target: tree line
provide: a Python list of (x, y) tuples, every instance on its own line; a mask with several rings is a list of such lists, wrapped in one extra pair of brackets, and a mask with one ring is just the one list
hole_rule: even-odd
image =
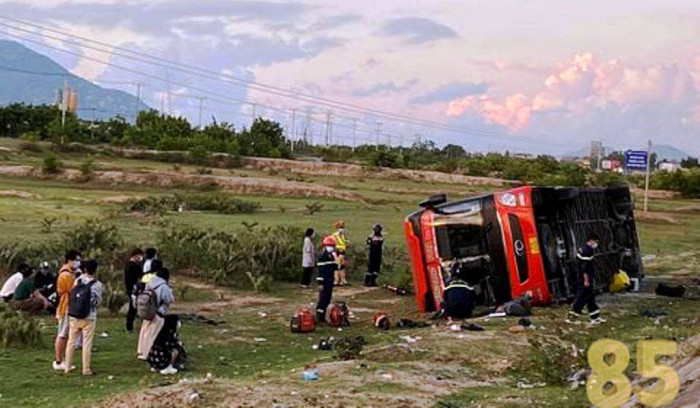
[[(538, 185), (603, 186), (625, 183), (639, 184), (639, 178), (604, 172), (600, 173), (590, 171), (573, 162), (560, 161), (551, 156), (543, 155), (532, 158), (517, 157), (507, 153), (470, 154), (460, 146), (451, 144), (439, 149), (431, 140), (419, 141), (408, 147), (365, 145), (354, 147), (338, 145), (330, 146), (312, 145), (304, 141), (292, 141), (285, 137), (283, 127), (277, 122), (261, 118), (255, 119), (249, 128), (236, 129), (232, 124), (215, 122), (200, 129), (184, 118), (164, 115), (154, 110), (141, 111), (133, 124), (118, 115), (107, 120), (89, 121), (68, 112), (64, 117), (56, 106), (13, 104), (0, 108), (0, 134), (12, 138), (21, 138), (28, 142), (49, 141), (58, 147), (72, 143), (91, 144), (107, 144), (122, 148), (130, 147), (163, 151), (187, 151), (192, 158), (203, 159), (214, 153), (226, 153), (235, 158), (246, 156), (277, 158), (291, 158), (295, 156), (315, 156), (331, 162), (358, 162), (367, 166), (431, 170), (476, 176), (497, 177)], [(692, 170), (670, 174), (657, 173), (652, 180), (652, 186), (678, 191), (689, 197), (699, 197), (700, 173), (696, 157), (683, 160), (682, 165)], [(609, 157), (614, 158), (621, 152), (613, 152)]]

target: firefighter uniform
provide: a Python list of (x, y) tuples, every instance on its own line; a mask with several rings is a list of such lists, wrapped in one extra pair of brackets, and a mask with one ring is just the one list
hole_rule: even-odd
[(332, 235), (335, 241), (335, 246), (337, 262), (337, 268), (334, 275), (334, 284), (338, 286), (348, 284), (346, 274), (347, 263), (346, 252), (348, 244), (348, 239), (345, 230), (345, 224), (343, 221), (339, 221), (334, 224), (338, 230), (334, 233)]
[(443, 292), (443, 311), (445, 316), (457, 319), (463, 319), (468, 318), (471, 316), (474, 306), (472, 298), (473, 290), (466, 282), (458, 278), (454, 278), (450, 282)]
[(327, 245), (330, 241), (328, 236), (324, 242), (324, 247), (317, 264), (318, 270), (319, 295), (316, 312), (316, 318), (317, 322), (324, 322), (327, 309), (331, 302), (334, 283), (334, 275), (338, 266), (335, 250), (332, 245)]
[[(593, 321), (600, 319), (600, 310), (595, 300), (594, 269), (594, 248), (587, 244), (578, 250), (577, 255), (578, 272), (577, 277), (577, 293), (573, 305), (573, 309), (570, 313), (570, 317), (577, 317), (582, 313), (584, 306), (587, 308), (590, 320)], [(589, 284), (588, 287), (584, 285), (586, 278)]]
[(366, 242), (369, 248), (368, 265), (368, 269), (365, 278), (365, 286), (377, 286), (376, 280), (381, 270), (383, 245), (384, 243), (384, 238), (382, 234), (382, 229), (380, 225), (376, 225), (373, 234), (368, 237)]

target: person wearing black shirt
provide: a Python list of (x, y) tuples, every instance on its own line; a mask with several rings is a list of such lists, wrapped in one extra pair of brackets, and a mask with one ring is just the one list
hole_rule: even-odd
[(134, 298), (133, 298), (135, 287), (143, 275), (143, 267), (142, 265), (144, 253), (140, 248), (135, 248), (132, 252), (129, 260), (124, 267), (124, 275), (125, 291), (129, 301), (128, 306), (129, 306), (126, 318), (126, 329), (129, 333), (133, 332), (134, 326), (134, 322), (137, 312)]
[(587, 238), (586, 244), (578, 250), (577, 255), (578, 274), (577, 277), (577, 292), (572, 309), (569, 313), (569, 320), (574, 320), (581, 316), (584, 306), (587, 308), (591, 324), (598, 324), (606, 322), (600, 315), (600, 310), (595, 300), (594, 250), (598, 247), (599, 239), (596, 234), (590, 234)]
[(368, 265), (368, 269), (365, 278), (365, 286), (370, 287), (378, 286), (376, 281), (381, 269), (383, 244), (384, 244), (384, 238), (382, 234), (382, 225), (376, 224), (374, 227), (373, 234), (368, 237), (366, 242), (369, 248)]

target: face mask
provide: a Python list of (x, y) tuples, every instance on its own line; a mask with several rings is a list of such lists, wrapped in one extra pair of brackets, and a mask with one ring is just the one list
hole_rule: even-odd
[(591, 248), (596, 249), (598, 248), (598, 243), (593, 243), (591, 246)]
[(81, 261), (79, 260), (75, 260), (73, 263), (73, 269), (77, 270), (80, 269), (81, 263)]
[(337, 230), (341, 233), (345, 233), (345, 228), (340, 228)]

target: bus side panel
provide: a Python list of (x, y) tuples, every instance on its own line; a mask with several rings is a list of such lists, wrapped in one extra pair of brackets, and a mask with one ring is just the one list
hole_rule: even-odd
[(544, 305), (552, 302), (548, 287), (538, 237), (535, 219), (531, 201), (532, 187), (523, 187), (507, 192), (515, 195), (517, 204), (513, 206), (506, 206), (501, 203), (497, 194), (496, 205), (500, 224), (503, 235), (504, 247), (506, 254), (512, 298), (514, 299), (530, 292), (534, 304)]
[(441, 262), (438, 251), (435, 233), (434, 220), (434, 213), (431, 211), (425, 211), (421, 216), (420, 224), (421, 226), (421, 239), (423, 246), (422, 248), (424, 256), (430, 295), (426, 304), (426, 311), (435, 311), (440, 310), (444, 287)]
[(404, 229), (408, 252), (412, 270), (415, 295), (418, 308), (421, 312), (426, 312), (429, 307), (428, 303), (430, 296), (426, 296), (430, 293), (429, 286), (429, 281), (424, 266), (424, 260), (421, 249), (421, 242), (414, 229), (413, 224), (411, 219), (407, 219), (404, 224)]

